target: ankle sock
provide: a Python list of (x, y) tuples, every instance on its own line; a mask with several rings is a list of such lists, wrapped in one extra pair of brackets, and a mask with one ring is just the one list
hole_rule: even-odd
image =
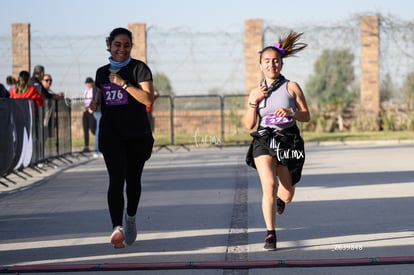
[(272, 234), (270, 235), (276, 236), (276, 231), (274, 230), (267, 230), (267, 235)]

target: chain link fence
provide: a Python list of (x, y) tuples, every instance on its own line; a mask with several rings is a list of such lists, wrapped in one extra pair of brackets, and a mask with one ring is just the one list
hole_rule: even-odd
[[(161, 93), (161, 97), (156, 101), (154, 114), (156, 122), (155, 132), (161, 145), (175, 144), (226, 143), (245, 142), (249, 137), (241, 122), (245, 102), (244, 41), (244, 31), (241, 24), (240, 30), (229, 32), (225, 30), (213, 33), (192, 31), (184, 27), (171, 29), (157, 26), (147, 26), (147, 61), (154, 74), (159, 73), (165, 74), (171, 82), (173, 96)], [(106, 32), (86, 36), (60, 35), (55, 36), (45, 35), (38, 31), (31, 34), (31, 65), (42, 64), (54, 79), (52, 89), (56, 92), (64, 92), (69, 100), (83, 96), (85, 77), (95, 76), (96, 68), (107, 63), (108, 54), (105, 45)], [(264, 21), (264, 46), (273, 44), (281, 36), (292, 30), (304, 33), (303, 40), (309, 46), (296, 57), (287, 58), (282, 73), (289, 79), (297, 82), (304, 88), (307, 80), (314, 74), (314, 63), (325, 49), (347, 48), (351, 50), (354, 55), (355, 86), (358, 90), (360, 79), (360, 17), (373, 14), (361, 14), (333, 22), (316, 23), (312, 22), (299, 23), (291, 26), (277, 25)], [(403, 104), (400, 95), (401, 87), (408, 74), (414, 71), (414, 22), (401, 20), (392, 16), (379, 15), (380, 21), (380, 79), (381, 83), (388, 79), (392, 80), (393, 97), (390, 102)], [(0, 34), (0, 77), (4, 79), (11, 73), (11, 34)], [(77, 135), (73, 125), (77, 125), (76, 108), (72, 108), (72, 134), (76, 139)]]
[[(148, 64), (154, 73), (164, 73), (169, 79), (175, 95), (237, 94), (244, 93), (244, 31), (241, 24), (240, 30), (229, 32), (225, 30), (213, 33), (207, 32), (194, 32), (184, 27), (171, 29), (155, 26), (147, 26), (147, 54)], [(83, 35), (45, 35), (38, 31), (31, 34), (31, 65), (42, 64), (55, 79), (52, 90), (66, 92), (67, 97), (81, 97), (84, 88), (83, 83), (87, 76), (94, 77), (97, 67), (107, 63), (108, 54), (105, 47), (106, 33)], [(264, 20), (264, 45), (271, 45), (282, 35), (292, 29), (298, 32), (304, 32), (303, 41), (309, 44), (308, 48), (298, 54), (298, 58), (293, 57), (285, 60), (286, 64), (283, 71), (287, 78), (297, 81), (303, 86), (313, 71), (315, 61), (325, 49), (348, 48), (355, 56), (355, 75), (360, 76), (360, 39), (359, 24), (360, 16), (368, 14), (360, 14), (335, 22), (316, 23), (310, 22), (288, 26), (274, 25)], [(414, 34), (412, 30), (414, 22), (401, 20), (396, 17), (380, 15), (380, 76), (382, 81), (389, 74), (396, 87), (400, 86), (406, 75), (414, 70)], [(1, 82), (5, 81), (6, 76), (11, 74), (11, 34), (0, 34), (0, 72)]]

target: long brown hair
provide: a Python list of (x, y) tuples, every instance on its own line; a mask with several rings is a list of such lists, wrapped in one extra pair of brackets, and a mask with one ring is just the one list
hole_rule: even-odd
[(27, 71), (21, 71), (19, 74), (19, 76), (15, 86), (15, 92), (16, 94), (20, 94), (24, 93), (27, 90), (29, 78), (30, 78), (30, 73)]
[(276, 43), (272, 46), (268, 46), (259, 51), (260, 55), (260, 59), (261, 61), (262, 53), (268, 50), (273, 50), (279, 53), (280, 57), (284, 58), (295, 55), (298, 52), (302, 50), (307, 47), (306, 43), (299, 42), (299, 41), (304, 33), (298, 33), (291, 30), (285, 38), (279, 37), (278, 42), (279, 43)]

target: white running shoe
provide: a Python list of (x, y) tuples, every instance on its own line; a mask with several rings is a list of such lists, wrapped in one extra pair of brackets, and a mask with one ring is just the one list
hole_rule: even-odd
[(124, 231), (122, 227), (120, 226), (116, 226), (111, 236), (110, 240), (111, 244), (117, 249), (126, 247), (125, 246), (124, 242), (125, 238), (124, 235)]

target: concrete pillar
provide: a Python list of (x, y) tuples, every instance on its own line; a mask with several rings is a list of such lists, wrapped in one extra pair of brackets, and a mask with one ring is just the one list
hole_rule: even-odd
[(259, 67), (259, 56), (258, 51), (263, 48), (263, 43), (264, 38), (262, 24), (262, 19), (249, 19), (245, 21), (245, 29), (244, 42), (245, 48), (244, 52), (245, 60), (245, 85), (246, 93), (250, 93), (251, 89), (258, 86), (262, 77)]
[(12, 75), (17, 78), (21, 70), (25, 70), (30, 72), (31, 65), (30, 52), (30, 24), (26, 23), (16, 23), (12, 25)]
[(361, 51), (361, 92), (361, 109), (370, 114), (375, 116), (379, 116), (380, 106), (380, 95), (379, 66), (379, 20), (378, 16), (362, 16), (360, 19)]
[(146, 63), (147, 63), (147, 51), (146, 49), (147, 45), (146, 28), (146, 24), (144, 23), (129, 23), (128, 25), (128, 29), (132, 32), (133, 38), (133, 47), (131, 53), (131, 57), (142, 61)]

